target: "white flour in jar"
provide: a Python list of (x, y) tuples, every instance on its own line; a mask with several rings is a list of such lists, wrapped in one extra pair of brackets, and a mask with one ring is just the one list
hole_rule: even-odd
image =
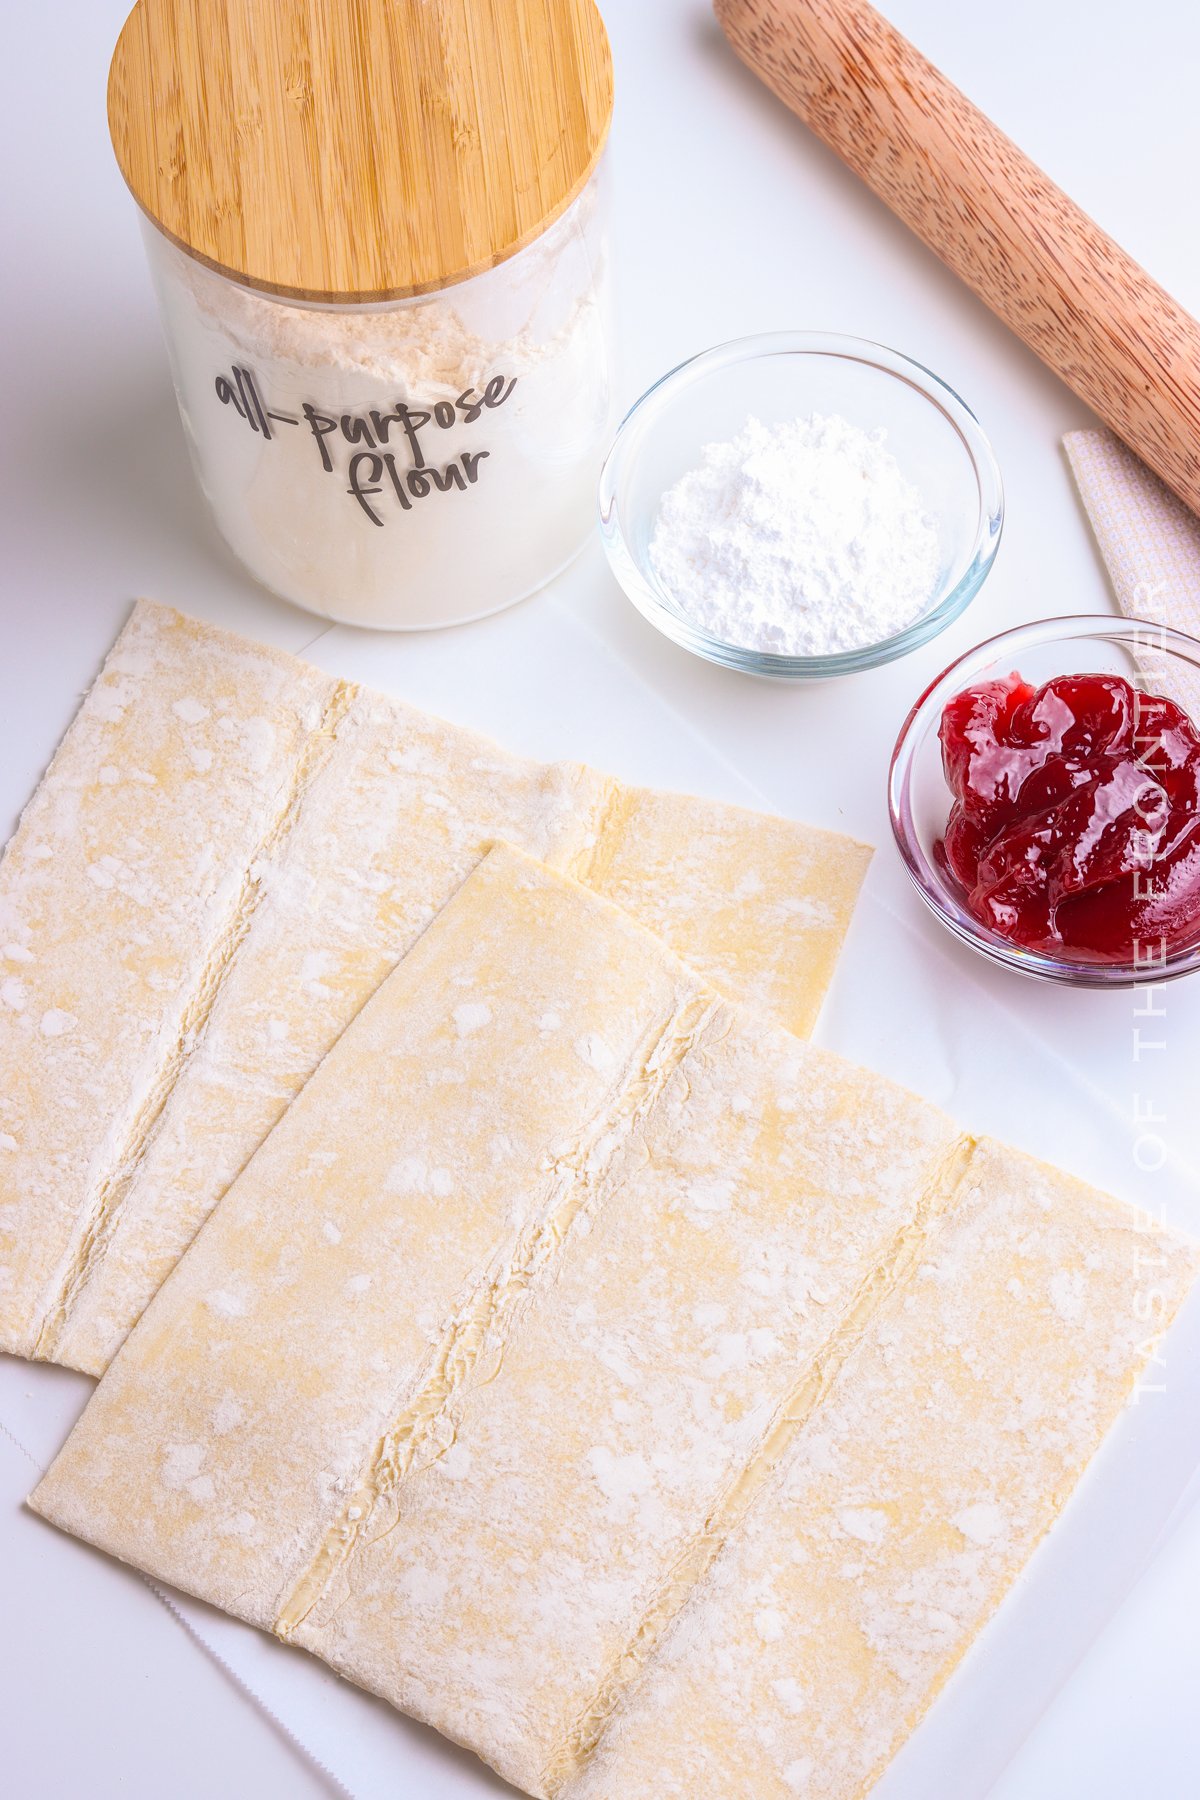
[(662, 497), (649, 548), (653, 571), (680, 611), (712, 637), (749, 649), (795, 656), (830, 654), (862, 648), (892, 636), (924, 614), (941, 570), (938, 535), (919, 494), (885, 446), (885, 430), (864, 431), (839, 416), (814, 415), (768, 426), (751, 417), (733, 440), (706, 445), (700, 464), (683, 475)]
[(535, 589), (573, 557), (593, 527), (595, 483), (611, 417), (605, 253), (592, 187), (532, 246), (482, 275), (421, 299), (376, 307), (337, 308), (277, 300), (213, 273), (147, 225), (146, 237), (193, 462), (218, 527), (238, 557), (267, 587), (304, 607), (345, 623), (388, 628), (437, 626), (483, 616)]

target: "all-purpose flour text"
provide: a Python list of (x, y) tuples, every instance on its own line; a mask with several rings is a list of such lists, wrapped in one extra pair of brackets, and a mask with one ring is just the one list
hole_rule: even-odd
[(398, 398), (389, 410), (371, 409), (362, 413), (331, 414), (306, 401), (298, 414), (279, 412), (266, 406), (253, 371), (237, 366), (229, 373), (216, 377), (216, 397), (268, 441), (280, 423), (306, 429), (325, 473), (346, 479), (348, 492), (375, 527), (386, 523), (380, 495), (406, 511), (431, 494), (465, 490), (479, 479), (480, 466), (491, 453), (486, 450), (460, 450), (450, 462), (436, 458), (437, 433), (475, 424), (487, 412), (503, 406), (515, 390), (516, 378), (496, 374), (479, 388), (468, 387), (452, 401), (443, 399), (420, 407)]

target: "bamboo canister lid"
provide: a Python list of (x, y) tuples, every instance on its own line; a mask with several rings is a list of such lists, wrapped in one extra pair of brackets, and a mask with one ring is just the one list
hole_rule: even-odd
[(138, 204), (171, 239), (205, 263), (252, 287), (299, 298), (352, 302), (404, 297), (447, 286), (504, 260), (539, 235), (581, 190), (601, 153), (612, 109), (612, 67), (607, 35), (592, 0), (139, 0), (121, 32), (108, 77), (109, 125), (119, 165)]

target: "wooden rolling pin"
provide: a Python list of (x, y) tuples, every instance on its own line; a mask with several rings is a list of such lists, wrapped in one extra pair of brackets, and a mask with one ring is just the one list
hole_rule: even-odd
[(1195, 511), (1200, 510), (1200, 325), (886, 20), (864, 0), (714, 0), (717, 18), (736, 51), (770, 88), (865, 181), (911, 229)]

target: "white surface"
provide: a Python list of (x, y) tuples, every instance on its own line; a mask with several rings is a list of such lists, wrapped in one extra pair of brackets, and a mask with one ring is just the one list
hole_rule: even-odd
[[(980, 966), (917, 910), (886, 839), (882, 781), (887, 752), (909, 700), (952, 655), (997, 628), (1056, 610), (1103, 610), (1108, 596), (1057, 442), (1089, 415), (733, 62), (693, 0), (607, 0), (620, 93), (614, 162), (625, 397), (694, 349), (748, 331), (809, 326), (874, 336), (927, 362), (964, 394), (991, 433), (1007, 481), (1008, 525), (994, 575), (977, 601), (945, 637), (893, 668), (809, 693), (766, 687), (695, 662), (658, 638), (621, 600), (595, 551), (527, 606), (481, 625), (420, 639), (381, 639), (320, 625), (267, 597), (241, 576), (205, 520), (187, 466), (133, 213), (106, 148), (103, 73), (124, 5), (75, 0), (25, 10), (11, 22), (4, 97), (8, 290), (3, 308), (8, 436), (0, 719), (0, 830), (12, 823), (137, 591), (224, 621), (501, 735), (514, 749), (586, 757), (643, 780), (743, 794), (746, 780), (774, 807), (867, 836), (881, 849), (820, 1035), (948, 1105), (969, 1126), (995, 1130), (1131, 1197), (1185, 1203), (1200, 1165), (1200, 1121), (1191, 1091), (1200, 1043), (1200, 981), (1169, 991), (1165, 1019), (1140, 1026), (1167, 1046), (1135, 1063), (1133, 1000), (1026, 986)], [(0, 1655), (6, 1786), (22, 1800), (74, 1794), (292, 1796), (333, 1792), (180, 1631), (143, 1584), (19, 1513), (22, 1462), (5, 1443), (0, 1521)], [(892, 0), (890, 14), (1186, 302), (1200, 309), (1200, 245), (1191, 226), (1200, 15), (1168, 0), (1145, 0), (1134, 36), (1117, 0), (1092, 5), (1083, 36), (1073, 0), (1013, 0), (1000, 22), (943, 0)], [(1194, 1688), (1199, 1644), (1200, 1518), (1194, 1512), (1111, 1623), (995, 1789), (996, 1800), (1119, 1800), (1190, 1795), (1200, 1751)], [(87, 1386), (53, 1370), (0, 1366), (0, 1417), (43, 1455)], [(461, 1762), (407, 1726), (413, 1755), (385, 1791), (415, 1800), (481, 1788)], [(1131, 1113), (1138, 1093), (1166, 1113), (1172, 1170), (1138, 1176)], [(361, 1742), (375, 1731), (373, 1703), (362, 1702)]]

